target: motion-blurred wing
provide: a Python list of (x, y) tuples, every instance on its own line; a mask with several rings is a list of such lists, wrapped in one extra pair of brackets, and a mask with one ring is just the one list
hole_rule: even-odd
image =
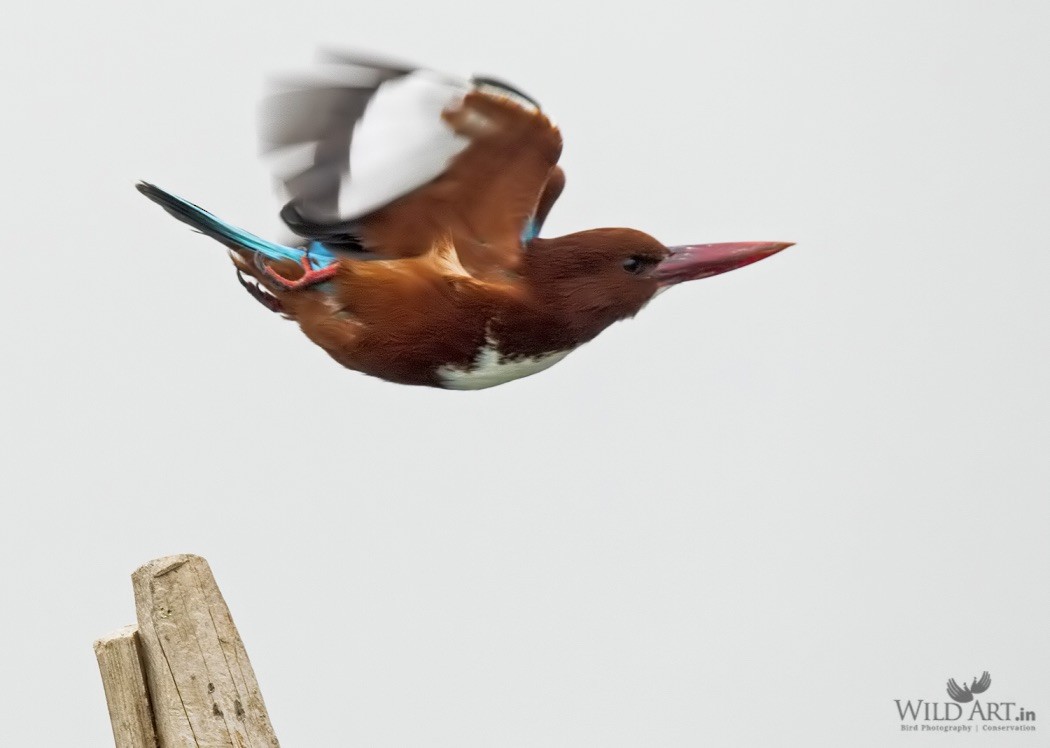
[[(362, 119), (385, 84), (403, 79), (415, 73), (413, 66), (372, 57), (326, 55), (326, 64), (312, 80), (275, 85), (275, 90), (263, 104), (260, 133), (263, 149), (279, 157), (275, 169), (301, 219), (313, 223), (330, 224), (353, 218), (370, 202), (380, 204), (389, 197), (391, 182), (404, 177), (398, 173), (399, 162), (393, 145), (400, 141), (399, 132), (391, 132), (387, 138), (376, 137), (386, 115), (386, 126), (395, 130), (415, 127), (414, 141), (424, 140), (427, 134), (419, 132), (419, 118), (393, 116), (399, 122), (391, 123), (390, 109), (397, 109), (399, 97), (403, 109), (405, 96), (393, 96), (380, 107), (378, 120), (370, 116), (369, 126), (361, 132)], [(362, 170), (362, 177), (351, 194), (346, 188), (352, 161)], [(365, 151), (376, 150), (369, 156), (361, 157), (362, 148), (353, 144), (363, 138)], [(383, 165), (385, 160), (395, 173), (393, 179)], [(382, 182), (376, 185), (370, 182), (377, 172)]]
[(381, 256), (410, 256), (429, 251), (438, 235), (451, 236), (465, 264), (509, 266), (517, 260), (507, 248), (531, 237), (560, 190), (562, 175), (548, 184), (560, 152), (561, 136), (525, 93), (492, 78), (461, 79), (424, 69), (355, 56), (329, 57), (328, 78), (275, 91), (264, 107), (262, 138), (265, 148), (283, 161), (276, 170), (291, 199), (281, 216), (295, 233), (336, 247), (365, 248)]

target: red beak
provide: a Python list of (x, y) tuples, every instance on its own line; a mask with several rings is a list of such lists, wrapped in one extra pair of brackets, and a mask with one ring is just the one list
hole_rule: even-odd
[(669, 247), (670, 255), (658, 264), (653, 272), (653, 277), (664, 287), (687, 281), (709, 277), (749, 265), (772, 255), (792, 245), (792, 243), (774, 242), (736, 242), (732, 243), (689, 245)]

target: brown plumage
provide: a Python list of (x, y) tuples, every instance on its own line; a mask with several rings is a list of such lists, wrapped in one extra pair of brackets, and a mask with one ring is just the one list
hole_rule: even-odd
[[(286, 180), (294, 199), (282, 214), (296, 231), (317, 242), (311, 251), (346, 248), (320, 269), (307, 260), (278, 259), (255, 238), (226, 225), (192, 205), (148, 185), (139, 188), (179, 218), (228, 245), (239, 272), (257, 281), (256, 299), (298, 323), (306, 336), (346, 367), (398, 383), (472, 389), (497, 384), (544, 369), (615, 322), (635, 315), (663, 286), (744, 266), (788, 246), (778, 242), (667, 247), (648, 235), (631, 229), (597, 229), (546, 240), (523, 235), (530, 225), (540, 227), (566, 184), (557, 162), (562, 148), (561, 134), (548, 118), (512, 90), (426, 78), (412, 79), (413, 70), (386, 68), (375, 91), (392, 81), (405, 81), (400, 89), (391, 85), (388, 100), (415, 85), (424, 91), (454, 92), (433, 128), (448, 128), (452, 133), (419, 129), (427, 137), (456, 150), (438, 174), (361, 215), (337, 216), (338, 185), (359, 191), (349, 197), (367, 205), (369, 196), (344, 173), (355, 168), (347, 132), (310, 134), (330, 147), (317, 146), (314, 165)], [(332, 151), (344, 181), (333, 179)], [(383, 102), (362, 108), (366, 119), (371, 107), (382, 112)], [(349, 63), (367, 71), (375, 69), (360, 61)], [(292, 185), (308, 185), (297, 195)]]
[[(500, 279), (478, 280), (458, 265), (452, 243), (437, 247), (423, 256), (392, 261), (343, 261), (329, 289), (284, 290), (239, 253), (234, 259), (243, 271), (254, 276), (279, 302), (284, 313), (299, 324), (305, 334), (344, 366), (400, 383), (442, 386), (437, 370), (443, 367), (468, 369), (488, 340), (497, 340), (506, 359), (533, 358), (560, 351), (568, 351), (590, 340), (614, 322), (634, 315), (656, 293), (657, 281), (650, 277), (631, 277), (604, 247), (616, 247), (623, 259), (643, 254), (656, 266), (668, 251), (651, 237), (628, 229), (601, 229), (551, 240), (535, 239), (514, 273)], [(292, 274), (297, 268), (293, 263), (281, 263), (279, 270)]]

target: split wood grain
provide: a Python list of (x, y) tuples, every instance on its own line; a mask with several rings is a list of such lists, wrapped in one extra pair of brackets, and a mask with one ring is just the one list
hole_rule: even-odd
[(276, 748), (280, 745), (273, 731), (253, 669), (239, 635), (207, 562), (199, 556), (185, 554), (157, 559), (140, 567), (132, 576), (145, 674), (160, 748)]
[(157, 748), (157, 741), (151, 714), (151, 708), (142, 663), (138, 634), (135, 625), (130, 625), (94, 642), (94, 649), (99, 666), (108, 707), (116, 748)]

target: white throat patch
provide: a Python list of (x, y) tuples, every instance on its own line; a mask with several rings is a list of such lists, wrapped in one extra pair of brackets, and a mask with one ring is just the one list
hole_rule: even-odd
[(471, 390), (488, 388), (537, 373), (554, 365), (570, 353), (572, 349), (528, 357), (505, 358), (499, 351), (497, 342), (489, 336), (484, 346), (479, 349), (472, 364), (465, 368), (442, 366), (436, 371), (444, 388), (458, 390)]

